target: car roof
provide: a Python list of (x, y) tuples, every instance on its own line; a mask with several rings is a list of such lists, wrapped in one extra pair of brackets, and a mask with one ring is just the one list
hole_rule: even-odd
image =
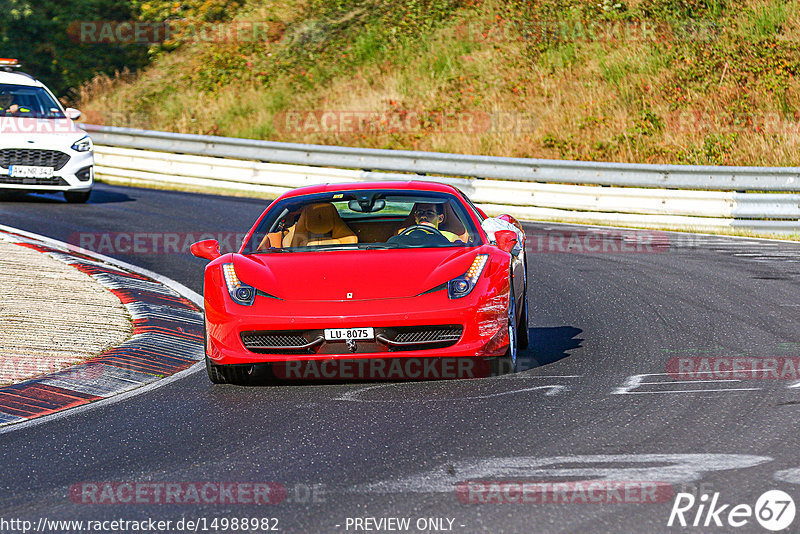
[(392, 181), (360, 182), (314, 185), (298, 188), (284, 194), (281, 198), (293, 197), (319, 193), (343, 191), (362, 190), (378, 189), (383, 190), (394, 190), (415, 191), (438, 192), (457, 194), (457, 190), (451, 185), (435, 182), (412, 180), (407, 181)]
[(20, 72), (11, 72), (0, 70), (0, 84), (7, 84), (29, 86), (40, 87), (44, 87), (44, 84), (27, 74)]

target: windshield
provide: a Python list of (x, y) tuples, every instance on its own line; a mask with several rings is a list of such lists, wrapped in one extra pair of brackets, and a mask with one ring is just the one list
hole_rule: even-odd
[(482, 242), (478, 232), (460, 200), (454, 195), (430, 192), (365, 190), (361, 191), (333, 192), (286, 199), (273, 207), (262, 220), (244, 250), (245, 254), (260, 253), (355, 249), (431, 248), (476, 246)]
[(0, 84), (0, 117), (21, 117), (51, 119), (61, 119), (66, 118), (58, 104), (48, 92), (40, 87), (36, 87), (8, 84)]

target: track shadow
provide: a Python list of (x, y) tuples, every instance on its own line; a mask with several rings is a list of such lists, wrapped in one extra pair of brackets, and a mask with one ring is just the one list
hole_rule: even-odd
[[(428, 361), (431, 366), (414, 363), (414, 376), (403, 376), (403, 369), (412, 370), (399, 365), (396, 374), (390, 364), (378, 366), (381, 371), (376, 373), (371, 360), (359, 360), (364, 365), (360, 372), (356, 372), (351, 360), (328, 361), (322, 360), (276, 364), (260, 364), (255, 366), (246, 386), (254, 387), (267, 386), (315, 386), (353, 384), (378, 384), (402, 382), (435, 381), (455, 379), (485, 378), (513, 373), (511, 363), (503, 358), (398, 358), (386, 357), (386, 362), (394, 361), (407, 362), (411, 360)], [(529, 345), (527, 349), (518, 353), (518, 372), (523, 371), (553, 363), (569, 356), (569, 351), (580, 348), (584, 339), (576, 337), (584, 330), (572, 326), (529, 328)], [(461, 361), (463, 365), (446, 364), (435, 365), (445, 360)], [(350, 367), (349, 376), (344, 377), (345, 361)], [(419, 373), (419, 369), (431, 369), (429, 374)], [(331, 364), (327, 372), (325, 366)]]
[(94, 204), (114, 203), (135, 201), (136, 199), (124, 193), (113, 191), (106, 189), (94, 189), (88, 202)]
[(569, 356), (568, 351), (581, 347), (582, 338), (576, 338), (583, 330), (572, 326), (555, 327), (529, 328), (529, 337), (530, 341), (528, 349), (519, 355), (521, 370), (525, 370), (553, 363)]
[[(20, 191), (0, 191), (0, 202), (39, 203), (37, 204), (52, 203), (67, 203), (62, 193), (58, 192), (46, 193), (39, 193)], [(135, 201), (135, 199), (123, 193), (102, 189), (94, 189), (88, 201), (89, 204), (99, 204)]]

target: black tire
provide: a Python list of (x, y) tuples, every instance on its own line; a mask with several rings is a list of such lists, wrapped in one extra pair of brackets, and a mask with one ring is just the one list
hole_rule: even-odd
[(254, 369), (252, 365), (217, 365), (211, 362), (207, 355), (205, 357), (206, 370), (211, 383), (219, 384), (247, 385), (249, 382)]
[(518, 331), (516, 317), (516, 306), (513, 288), (513, 280), (510, 278), (508, 320), (509, 346), (504, 356), (500, 358), (504, 372), (515, 373), (519, 369), (518, 350)]
[(253, 365), (228, 365), (222, 366), (214, 364), (207, 355), (207, 340), (205, 322), (205, 316), (204, 314), (203, 329), (204, 355), (206, 368), (208, 377), (213, 384), (223, 384), (246, 385), (249, 381), (254, 369)]
[(523, 311), (518, 324), (517, 333), (517, 346), (518, 350), (524, 350), (528, 348), (529, 344), (528, 312), (527, 296), (523, 293), (524, 302)]
[(91, 190), (87, 191), (64, 191), (64, 197), (68, 203), (86, 203), (91, 195)]
[(529, 345), (529, 332), (528, 323), (529, 317), (528, 313), (527, 290), (528, 285), (527, 280), (528, 276), (527, 271), (528, 264), (527, 259), (527, 253), (523, 251), (523, 293), (522, 297), (524, 302), (523, 309), (518, 326), (518, 349), (523, 350), (527, 349)]
[(205, 357), (205, 363), (208, 377), (212, 383), (217, 384), (223, 384), (227, 383), (226, 376), (220, 372), (219, 367), (211, 362), (207, 355)]

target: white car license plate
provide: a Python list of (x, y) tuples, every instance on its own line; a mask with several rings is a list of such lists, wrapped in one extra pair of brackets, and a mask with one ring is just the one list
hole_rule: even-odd
[(49, 178), (53, 177), (54, 168), (50, 167), (17, 165), (11, 165), (9, 168), (9, 173), (11, 177), (28, 178)]
[(374, 330), (371, 326), (366, 328), (348, 328), (326, 329), (324, 331), (324, 336), (326, 341), (366, 340), (370, 340), (374, 339)]

